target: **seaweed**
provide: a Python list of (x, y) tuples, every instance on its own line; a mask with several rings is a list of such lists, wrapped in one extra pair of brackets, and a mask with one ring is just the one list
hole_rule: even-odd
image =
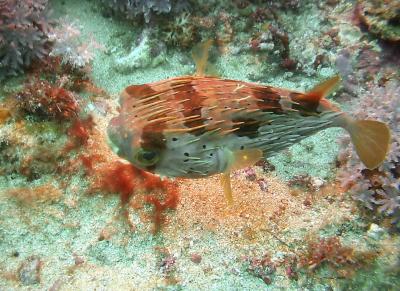
[(348, 278), (353, 276), (356, 270), (366, 267), (379, 255), (379, 251), (362, 251), (354, 249), (352, 246), (346, 246), (342, 245), (341, 240), (337, 237), (330, 237), (326, 238), (321, 238), (309, 241), (308, 246), (306, 251), (298, 255), (298, 262), (297, 266), (298, 270), (305, 270), (308, 272), (314, 272), (321, 267), (326, 266), (340, 277)]
[(49, 37), (53, 24), (48, 18), (48, 0), (0, 0), (0, 80), (8, 76), (18, 74), (31, 65), (33, 61), (42, 59), (48, 55), (50, 50), (51, 44)]

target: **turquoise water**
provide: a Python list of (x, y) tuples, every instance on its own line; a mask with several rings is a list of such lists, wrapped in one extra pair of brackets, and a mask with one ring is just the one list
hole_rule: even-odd
[[(0, 290), (360, 290), (396, 290), (399, 283), (399, 201), (400, 117), (398, 13), (395, 4), (371, 1), (170, 1), (65, 1), (53, 0), (46, 4), (52, 24), (49, 31), (40, 30), (46, 40), (42, 63), (24, 64), (16, 76), (9, 76), (13, 66), (5, 67), (5, 53), (9, 46), (0, 42), (1, 71), (0, 102)], [(341, 75), (342, 82), (328, 100), (356, 118), (379, 120), (386, 123), (392, 132), (386, 161), (376, 170), (366, 170), (357, 156), (345, 130), (332, 128), (321, 131), (255, 166), (232, 173), (233, 205), (227, 205), (218, 176), (192, 180), (165, 178), (163, 183), (132, 167), (113, 153), (107, 142), (107, 125), (118, 113), (119, 94), (126, 86), (143, 84), (195, 73), (196, 67), (191, 52), (200, 42), (213, 39), (206, 69), (222, 78), (252, 82), (304, 92), (332, 76)], [(16, 28), (0, 24), (0, 37), (10, 40)], [(4, 7), (14, 7), (11, 0), (0, 6), (0, 14), (8, 22), (10, 13)]]

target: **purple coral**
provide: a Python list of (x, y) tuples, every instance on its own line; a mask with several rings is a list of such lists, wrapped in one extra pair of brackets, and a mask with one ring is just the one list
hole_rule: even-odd
[(47, 8), (48, 0), (0, 0), (0, 79), (10, 75), (14, 75), (20, 72), (26, 67), (30, 65), (35, 59), (41, 59), (47, 55), (49, 51), (50, 42), (48, 38), (48, 33), (52, 29), (47, 17)]

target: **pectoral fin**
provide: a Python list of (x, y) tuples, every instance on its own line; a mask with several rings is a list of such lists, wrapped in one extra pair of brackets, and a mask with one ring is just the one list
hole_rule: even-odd
[(231, 165), (230, 170), (236, 170), (251, 166), (252, 166), (257, 162), (263, 157), (263, 153), (261, 150), (257, 149), (251, 149), (247, 150), (242, 150), (234, 152), (233, 155), (234, 159), (232, 164)]

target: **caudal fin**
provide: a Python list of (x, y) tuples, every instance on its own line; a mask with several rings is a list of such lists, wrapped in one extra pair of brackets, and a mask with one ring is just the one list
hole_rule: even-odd
[(391, 137), (389, 128), (386, 124), (378, 121), (372, 120), (357, 120), (353, 121), (349, 129), (350, 135), (353, 143), (355, 147), (357, 153), (361, 160), (365, 165), (369, 169), (373, 169), (379, 166), (384, 160), (388, 151)]

